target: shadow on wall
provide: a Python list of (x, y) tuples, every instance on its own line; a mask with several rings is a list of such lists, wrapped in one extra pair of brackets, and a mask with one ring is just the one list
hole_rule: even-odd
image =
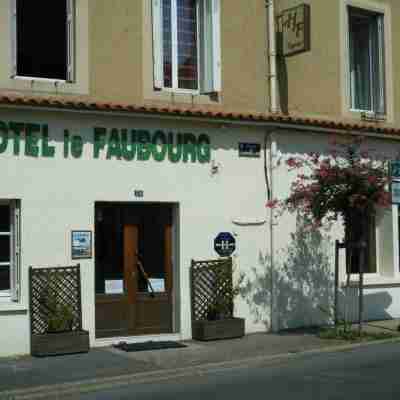
[(329, 316), (318, 307), (329, 308), (333, 302), (334, 286), (334, 280), (328, 255), (328, 246), (334, 246), (329, 238), (324, 238), (319, 231), (308, 231), (303, 222), (298, 217), (296, 225), (296, 232), (291, 234), (291, 241), (287, 247), (281, 251), (279, 256), (275, 257), (274, 268), (271, 272), (271, 257), (260, 252), (259, 257), (260, 268), (253, 268), (250, 276), (242, 277), (240, 294), (246, 301), (249, 306), (254, 322), (264, 322), (266, 329), (270, 328), (269, 317), (271, 310), (271, 288), (273, 288), (274, 302), (272, 319), (275, 323), (274, 329), (292, 328), (325, 324), (329, 322)]
[(286, 59), (283, 55), (283, 37), (282, 32), (277, 32), (277, 53), (278, 55), (276, 59), (277, 76), (278, 84), (278, 90), (280, 106), (280, 109), (283, 114), (289, 114), (289, 103), (288, 84), (289, 86), (288, 77), (288, 71), (287, 66)]
[[(296, 232), (291, 234), (291, 242), (274, 261), (274, 270), (271, 272), (271, 256), (259, 253), (259, 268), (253, 267), (249, 275), (241, 275), (240, 280), (240, 295), (248, 304), (253, 322), (264, 324), (267, 330), (271, 329), (270, 320), (274, 323), (274, 330), (278, 330), (327, 325), (333, 323), (334, 285), (333, 262), (329, 255), (334, 247), (334, 242), (328, 237), (323, 237), (319, 231), (307, 229), (303, 221), (298, 218), (296, 224)], [(392, 298), (386, 291), (372, 294), (364, 293), (365, 320), (380, 320), (393, 318), (385, 311), (392, 304)], [(348, 321), (356, 321), (358, 317), (358, 295), (357, 288), (343, 288), (339, 294), (339, 317)], [(273, 314), (271, 319), (271, 288), (273, 288)]]

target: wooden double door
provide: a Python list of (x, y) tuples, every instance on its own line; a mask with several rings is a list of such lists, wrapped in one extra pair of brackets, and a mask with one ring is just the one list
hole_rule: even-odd
[(172, 284), (173, 280), (172, 251), (172, 205), (158, 204), (129, 204), (97, 203), (95, 207), (95, 238), (96, 302), (95, 306), (96, 328), (96, 337), (114, 337), (132, 335), (166, 333), (172, 332)]

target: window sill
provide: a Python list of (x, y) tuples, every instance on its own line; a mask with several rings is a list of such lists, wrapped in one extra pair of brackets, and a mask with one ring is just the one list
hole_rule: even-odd
[(24, 304), (20, 303), (12, 302), (9, 298), (8, 300), (4, 299), (0, 299), (0, 313), (6, 312), (8, 313), (9, 312), (28, 311), (28, 306)]
[(40, 82), (52, 84), (56, 85), (61, 84), (67, 83), (67, 80), (57, 79), (46, 78), (38, 77), (21, 76), (17, 75), (18, 76), (14, 76), (13, 79), (26, 81), (35, 82)]
[[(400, 276), (391, 277), (375, 276), (373, 277), (364, 277), (364, 283), (363, 288), (381, 288), (400, 287)], [(359, 284), (359, 280), (356, 278), (351, 278), (349, 283), (349, 287), (358, 288)], [(341, 281), (341, 288), (345, 288), (347, 283), (345, 281)]]
[(368, 122), (387, 122), (388, 118), (387, 113), (379, 113), (369, 110), (367, 110), (353, 109), (352, 108), (348, 110), (350, 114), (358, 117), (363, 121)]

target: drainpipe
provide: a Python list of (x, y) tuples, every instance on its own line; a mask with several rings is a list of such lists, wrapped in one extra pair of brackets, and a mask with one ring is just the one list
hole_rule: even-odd
[(277, 58), (276, 41), (275, 18), (275, 11), (274, 0), (266, 0), (267, 11), (268, 15), (267, 17), (268, 23), (268, 36), (269, 58), (269, 74), (270, 96), (270, 113), (279, 113), (277, 95)]
[[(275, 18), (275, 11), (274, 0), (266, 0), (267, 13), (268, 35), (269, 75), (270, 101), (269, 111), (273, 114), (279, 112), (277, 97), (277, 58), (276, 41)], [(270, 330), (274, 332), (279, 330), (279, 325), (274, 321), (276, 320), (275, 289), (275, 278), (274, 235), (274, 210), (271, 206), (268, 213), (267, 218), (269, 222), (268, 226), (269, 242), (267, 246), (269, 247), (270, 275)], [(275, 143), (273, 132), (267, 131), (265, 135), (264, 152), (264, 168), (267, 191), (267, 201), (274, 199), (273, 174), (273, 157), (276, 152), (276, 141)]]
[[(274, 234), (275, 219), (274, 210), (272, 207), (268, 209), (267, 214), (269, 243), (267, 239), (267, 248), (269, 249), (270, 275), (270, 280), (269, 284), (270, 288), (270, 331), (275, 332), (279, 330), (278, 322), (276, 318), (276, 314), (275, 277)], [(273, 158), (276, 153), (276, 143), (273, 132), (269, 131), (265, 132), (264, 151), (264, 168), (267, 193), (267, 201), (271, 201), (274, 197), (273, 162)]]

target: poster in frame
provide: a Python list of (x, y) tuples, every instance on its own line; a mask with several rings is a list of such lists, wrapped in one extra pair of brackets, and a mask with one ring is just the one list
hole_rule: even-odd
[(92, 231), (86, 230), (72, 230), (71, 233), (71, 259), (88, 259), (92, 258)]

